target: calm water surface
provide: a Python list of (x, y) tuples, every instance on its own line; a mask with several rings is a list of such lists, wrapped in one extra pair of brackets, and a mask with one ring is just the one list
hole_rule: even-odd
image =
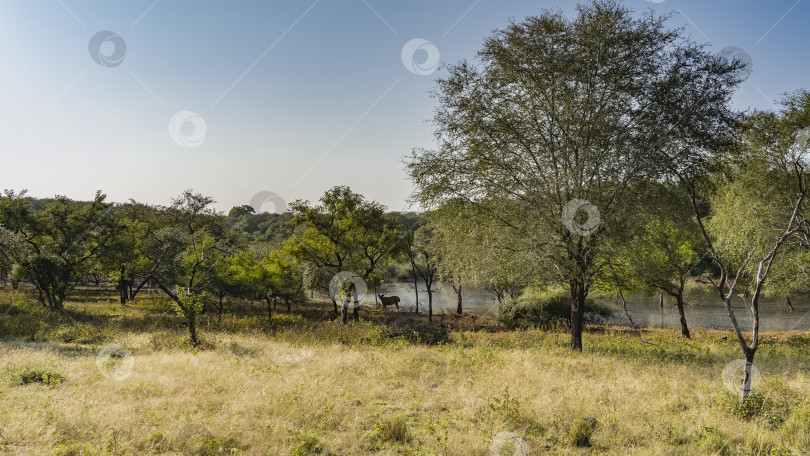
[[(760, 330), (768, 331), (810, 330), (810, 298), (795, 297), (790, 299), (794, 309), (790, 310), (784, 298), (760, 298)], [(693, 290), (685, 295), (686, 306), (685, 311), (687, 322), (690, 328), (732, 329), (725, 307), (717, 294), (706, 290)], [(658, 295), (647, 295), (637, 293), (629, 295), (627, 299), (628, 312), (638, 326), (679, 329), (679, 316), (673, 300), (665, 295), (663, 309), (660, 308)], [(497, 315), (498, 302), (492, 292), (478, 288), (464, 288), (462, 294), (464, 311), (481, 315)], [(433, 299), (433, 313), (453, 313), (456, 309), (456, 296), (450, 284), (440, 283)], [(400, 309), (412, 309), (415, 302), (413, 283), (390, 283), (382, 286), (379, 292), (400, 296)], [(752, 320), (750, 311), (741, 298), (735, 298), (732, 305), (737, 320), (745, 332), (750, 330)], [(630, 324), (620, 302), (614, 298), (597, 298), (602, 302), (615, 308), (615, 312), (608, 322), (614, 324)], [(420, 311), (427, 311), (427, 296), (420, 283), (419, 300)], [(374, 305), (373, 296), (369, 296), (364, 303)]]

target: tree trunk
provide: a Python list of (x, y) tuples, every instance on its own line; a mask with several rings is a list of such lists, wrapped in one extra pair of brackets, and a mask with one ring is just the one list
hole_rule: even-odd
[(289, 314), (290, 312), (291, 314), (291, 306), (289, 298), (285, 298), (285, 303)]
[(414, 312), (418, 314), (419, 303), (418, 284), (418, 279), (416, 271), (415, 265), (412, 260), (411, 265), (412, 263), (412, 272), (414, 281), (415, 299), (415, 308)]
[(218, 317), (218, 322), (222, 323), (221, 322), (221, 319), (223, 311), (223, 295), (220, 295), (219, 298)]
[(196, 327), (196, 314), (189, 312), (186, 316), (188, 324), (190, 339), (193, 346), (197, 346), (199, 343), (197, 336)]
[(790, 310), (790, 312), (793, 312), (795, 310), (793, 306), (789, 297), (790, 296), (786, 297), (786, 303)]
[(687, 338), (691, 338), (689, 330), (687, 324), (684, 311), (684, 305), (682, 292), (675, 296), (680, 319), (680, 328), (683, 336)]
[(272, 302), (269, 296), (265, 296), (265, 300), (267, 304), (268, 314), (268, 318), (271, 319), (272, 319)]
[(663, 292), (662, 292), (660, 293), (659, 294), (659, 304), (660, 319), (661, 321), (660, 326), (663, 330), (664, 326), (664, 310), (663, 312), (664, 304), (664, 299)]
[(126, 266), (122, 265), (120, 273), (119, 283), (120, 291), (120, 302), (122, 306), (125, 305), (128, 297), (127, 288), (127, 283), (128, 281), (126, 275)]
[(575, 281), (570, 282), (571, 302), (571, 333), (570, 346), (571, 350), (582, 351), (582, 334), (584, 323), (585, 297), (586, 297), (584, 284)]
[(344, 302), (341, 308), (341, 320), (343, 325), (346, 325), (348, 321), (348, 307), (346, 302)]
[(335, 299), (332, 299), (332, 300), (334, 307), (334, 314), (337, 315), (339, 314), (337, 303)]
[(454, 288), (457, 294), (457, 309), (456, 311), (458, 315), (462, 314), (462, 288), (461, 281), (459, 278), (459, 284), (456, 290), (455, 286)]
[(432, 296), (433, 292), (429, 286), (427, 290), (428, 298), (428, 307), (429, 321), (432, 321), (432, 315), (433, 317), (432, 308)]
[(748, 396), (749, 396), (751, 391), (752, 371), (754, 357), (756, 350), (748, 348), (745, 353), (745, 357), (746, 361), (744, 366), (744, 370), (741, 385), (740, 404), (743, 404)]

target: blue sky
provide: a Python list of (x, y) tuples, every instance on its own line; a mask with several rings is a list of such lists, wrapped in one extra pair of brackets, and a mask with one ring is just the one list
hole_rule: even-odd
[[(427, 94), (443, 71), (410, 72), (400, 55), (405, 43), (418, 38), (432, 43), (415, 54), (419, 65), (433, 45), (441, 62), (451, 63), (473, 56), (490, 32), (547, 8), (558, 8), (573, 15), (575, 1), (486, 0), (430, 1), (341, 0), (225, 1), (183, 0), (80, 1), (76, 0), (1, 0), (0, 5), (0, 53), (5, 64), (0, 77), (0, 188), (27, 189), (34, 196), (62, 195), (87, 200), (100, 188), (114, 201), (136, 200), (164, 205), (187, 187), (216, 198), (220, 210), (247, 203), (259, 192), (272, 192), (289, 202), (298, 198), (314, 200), (333, 185), (346, 185), (394, 210), (406, 210), (411, 186), (403, 170), (402, 159), (413, 147), (431, 147), (433, 101)], [(674, 12), (670, 26), (683, 26), (695, 42), (710, 43), (713, 52), (734, 45), (750, 55), (754, 70), (735, 96), (736, 107), (769, 109), (782, 93), (809, 87), (810, 1), (628, 0), (624, 2), (639, 13), (649, 8), (661, 13)], [(114, 32), (127, 46), (122, 62), (96, 63), (88, 47), (92, 37), (101, 31)], [(95, 53), (96, 61), (113, 52), (116, 46), (108, 40)], [(170, 131), (171, 118), (180, 127)]]

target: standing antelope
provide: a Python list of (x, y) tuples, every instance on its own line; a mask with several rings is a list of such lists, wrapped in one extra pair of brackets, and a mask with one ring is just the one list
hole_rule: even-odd
[(385, 293), (378, 295), (382, 304), (384, 308), (389, 305), (395, 305), (397, 309), (399, 312), (399, 308), (398, 304), (400, 301), (400, 297), (396, 296), (385, 297)]

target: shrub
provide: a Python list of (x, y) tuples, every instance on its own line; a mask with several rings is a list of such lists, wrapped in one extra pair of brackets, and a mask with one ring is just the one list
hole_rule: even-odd
[(391, 418), (386, 418), (375, 423), (374, 438), (382, 442), (406, 443), (411, 440), (411, 435), (404, 416), (399, 415)]
[(787, 419), (781, 429), (784, 440), (795, 446), (802, 448), (810, 448), (810, 402), (805, 401), (801, 406), (797, 407)]
[[(523, 295), (516, 299), (508, 299), (502, 302), (499, 308), (497, 319), (512, 329), (525, 329), (534, 328), (549, 329), (561, 326), (570, 327), (571, 299), (569, 294), (559, 291), (542, 293), (535, 290), (527, 290)], [(591, 299), (586, 299), (585, 322), (592, 322), (612, 316), (612, 309)]]
[(790, 416), (791, 404), (797, 400), (797, 395), (780, 381), (769, 381), (761, 389), (749, 394), (744, 403), (740, 404), (738, 394), (729, 392), (724, 393), (715, 400), (717, 404), (731, 414), (745, 420), (758, 420), (773, 428), (780, 426)]
[(48, 369), (38, 369), (24, 368), (23, 370), (11, 373), (12, 381), (17, 384), (21, 385), (25, 385), (33, 383), (40, 383), (49, 386), (56, 386), (64, 381), (65, 377), (61, 373)]
[(308, 431), (306, 432), (300, 432), (298, 444), (291, 453), (291, 456), (304, 456), (316, 454), (321, 454), (324, 450), (322, 445), (314, 433)]
[(725, 455), (730, 454), (731, 448), (731, 442), (716, 429), (709, 426), (705, 426), (697, 429), (694, 433), (698, 444), (705, 454), (712, 454)]
[(520, 420), (520, 405), (518, 400), (510, 395), (507, 388), (503, 396), (494, 398), (488, 404), (490, 410), (495, 418), (501, 420), (510, 425), (516, 425)]
[(53, 327), (45, 326), (37, 335), (38, 339), (53, 341), (70, 342), (85, 344), (101, 343), (114, 338), (116, 332), (111, 328), (106, 328), (100, 331), (92, 325), (85, 323), (78, 323), (76, 324), (63, 324)]
[(597, 419), (591, 418), (586, 418), (578, 417), (574, 422), (569, 430), (568, 434), (570, 442), (572, 445), (580, 447), (591, 447), (591, 440), (590, 440), (598, 425)]

